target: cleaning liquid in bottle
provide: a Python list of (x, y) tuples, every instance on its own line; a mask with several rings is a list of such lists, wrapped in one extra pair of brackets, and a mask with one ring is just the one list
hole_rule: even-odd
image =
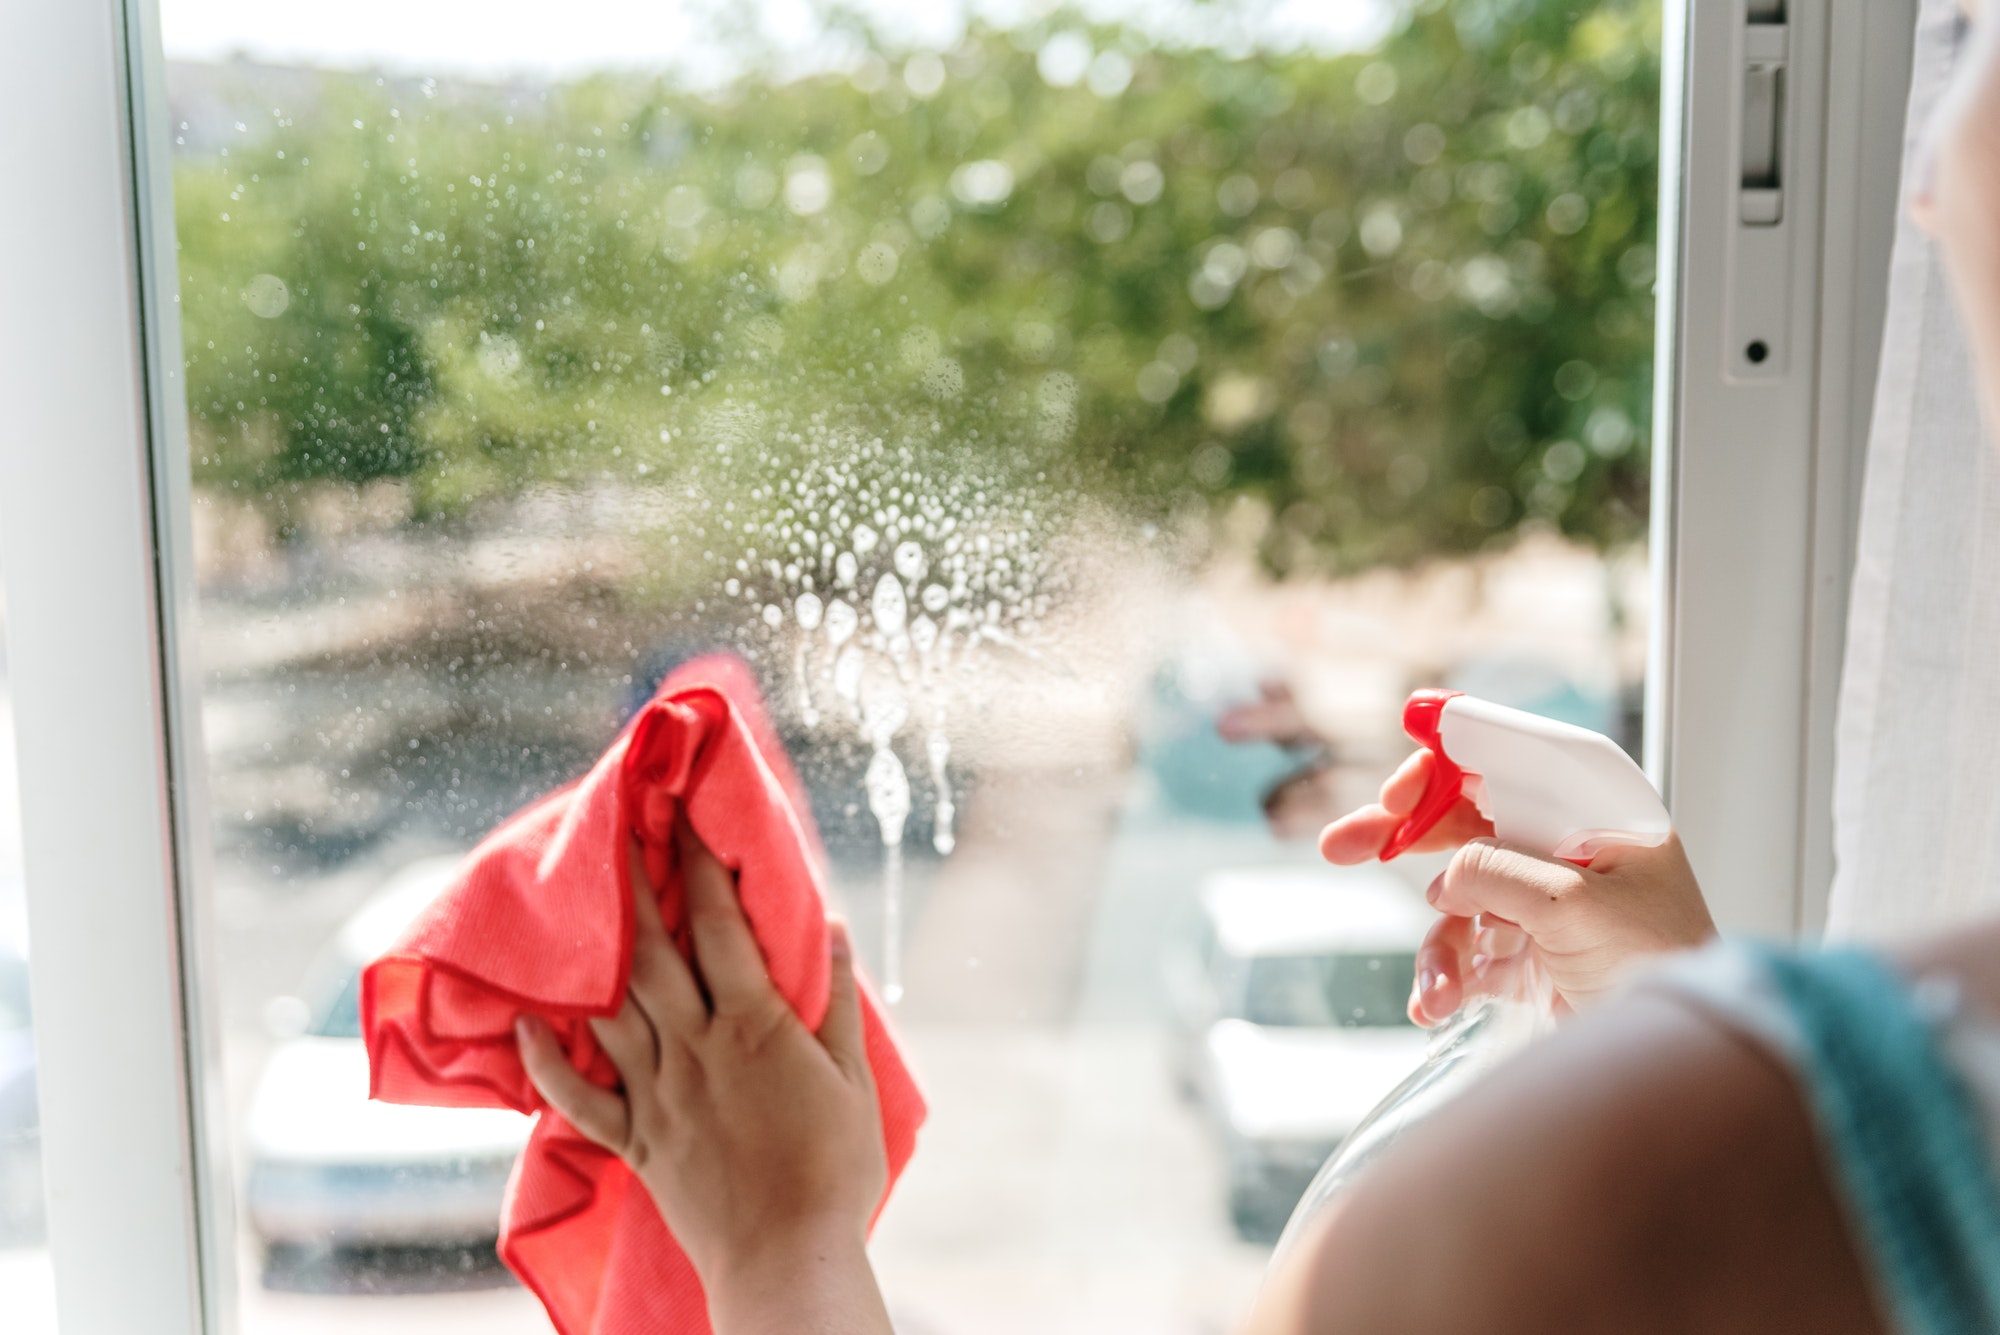
[[(1672, 825), (1657, 792), (1633, 760), (1609, 738), (1586, 729), (1445, 690), (1422, 690), (1405, 707), (1404, 726), (1410, 737), (1433, 754), (1433, 769), (1425, 793), (1379, 855), (1385, 862), (1405, 852), (1436, 825), (1462, 796), (1473, 801), (1501, 841), (1582, 865), (1613, 845), (1658, 846), (1668, 838)], [(1355, 1127), (1315, 1176), (1280, 1237), (1274, 1259), (1283, 1256), (1366, 1169), (1408, 1132), (1554, 1023), (1552, 982), (1532, 942), (1512, 951), (1496, 948), (1521, 938), (1517, 928), (1481, 924), (1481, 941), (1497, 943), (1479, 985), (1486, 990), (1435, 1029), (1425, 1060)]]

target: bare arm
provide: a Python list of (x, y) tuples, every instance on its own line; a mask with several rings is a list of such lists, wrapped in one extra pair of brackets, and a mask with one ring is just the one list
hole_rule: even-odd
[(1806, 1329), (1826, 1335), (1874, 1335), (1883, 1330), (1818, 1156), (1810, 1124), (1790, 1076), (1764, 1053), (1680, 1002), (1641, 994), (1587, 1015), (1476, 1090), (1393, 1152), (1268, 1284), (1244, 1335), (1428, 1332), (1555, 1335), (1565, 1331), (1754, 1333)]
[(892, 1335), (892, 1327), (865, 1251), (865, 1238), (838, 1229), (821, 1238), (810, 1235), (771, 1239), (756, 1255), (743, 1257), (709, 1283), (705, 1276), (711, 1322), (718, 1335)]

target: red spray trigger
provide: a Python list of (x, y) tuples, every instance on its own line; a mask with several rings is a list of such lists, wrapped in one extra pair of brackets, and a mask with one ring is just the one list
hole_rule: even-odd
[(1413, 693), (1406, 704), (1403, 721), (1407, 736), (1431, 753), (1433, 764), (1427, 786), (1413, 810), (1396, 829), (1379, 854), (1380, 861), (1390, 861), (1409, 849), (1442, 820), (1462, 794), (1464, 771), (1446, 755), (1439, 735), (1444, 705), (1463, 692), (1443, 689), (1422, 689)]

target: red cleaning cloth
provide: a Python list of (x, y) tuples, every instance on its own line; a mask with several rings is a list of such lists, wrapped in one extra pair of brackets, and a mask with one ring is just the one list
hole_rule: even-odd
[[(830, 965), (820, 856), (799, 783), (763, 713), (752, 678), (741, 661), (718, 655), (693, 662), (672, 674), (587, 776), (516, 814), (474, 849), (449, 888), (362, 977), (361, 1006), (374, 1098), (401, 1103), (512, 1108), (542, 1114), (514, 1171), (503, 1212), (499, 1250), (509, 1268), (540, 1297), (562, 1335), (705, 1335), (710, 1329), (699, 1279), (646, 1192), (620, 1159), (587, 1140), (539, 1098), (518, 1060), (513, 1024), (523, 1010), (546, 1017), (578, 1069), (606, 1088), (618, 1083), (585, 1018), (615, 1014), (626, 996), (634, 930), (626, 846), (638, 835), (665, 922), (685, 951), (683, 893), (670, 851), (676, 812), (684, 803), (695, 833), (738, 877), (740, 899), (777, 988), (810, 1028), (817, 1030), (828, 1003)], [(877, 1085), (891, 1186), (910, 1157), (926, 1106), (865, 981), (861, 990), (867, 1054)]]

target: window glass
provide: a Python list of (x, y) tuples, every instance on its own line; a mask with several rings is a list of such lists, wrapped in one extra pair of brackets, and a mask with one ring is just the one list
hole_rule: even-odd
[(46, 1249), (36, 1083), (36, 1060), (29, 993), (25, 890), (21, 854), (21, 829), (11, 698), (8, 688), (4, 583), (0, 583), (0, 1301), (9, 1312), (9, 1330), (19, 1328), (27, 1335), (53, 1335), (55, 1327), (52, 1274)]
[(312, 1034), (326, 1038), (355, 1039), (361, 1036), (359, 993), (359, 969), (348, 974), (310, 1028)]
[[(582, 772), (674, 664), (720, 649), (752, 663), (808, 788), (838, 903), (895, 1008), (934, 1114), (874, 1246), (891, 1305), (908, 1331), (1223, 1329), (1254, 1292), (1274, 1230), (1321, 1156), (1422, 1051), (1402, 1017), (1415, 940), (1339, 956), (1296, 939), (1251, 962), (1202, 941), (1204, 913), (1344, 890), (1310, 840), (1325, 818), (1367, 798), (1404, 753), (1399, 705), (1413, 686), (1446, 683), (1636, 740), (1644, 654), (1658, 16), (1649, 0), (1267, 7), (1169, 3), (1071, 10), (577, 3), (557, 27), (426, 0), (275, 6), (164, 0), (216, 866), (216, 943), (239, 1174), (246, 1330), (546, 1326), (491, 1257), (502, 1184), (525, 1125), (368, 1106), (352, 976), (479, 837), (521, 804)], [(1431, 866), (1396, 864), (1414, 901)]]
[(1409, 1025), (1406, 1008), (1416, 960), (1413, 953), (1382, 955), (1307, 955), (1264, 957), (1249, 964), (1244, 1018), (1256, 1024), (1285, 1027), (1365, 1028)]

